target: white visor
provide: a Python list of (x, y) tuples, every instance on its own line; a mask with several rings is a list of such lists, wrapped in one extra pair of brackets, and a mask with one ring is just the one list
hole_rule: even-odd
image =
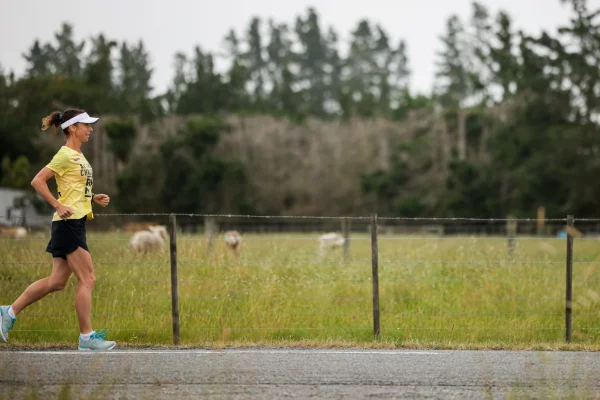
[(85, 123), (92, 124), (98, 121), (99, 118), (95, 117), (91, 117), (86, 113), (82, 113), (77, 115), (65, 122), (61, 124), (61, 129), (65, 129), (70, 126), (77, 123)]

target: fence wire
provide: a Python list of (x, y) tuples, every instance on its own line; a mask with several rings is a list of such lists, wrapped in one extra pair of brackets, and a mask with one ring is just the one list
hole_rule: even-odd
[[(455, 235), (437, 236), (412, 236), (408, 235), (400, 237), (387, 237), (381, 234), (377, 239), (382, 242), (390, 242), (399, 241), (408, 242), (412, 241), (425, 242), (438, 242), (449, 241), (472, 242), (466, 244), (479, 245), (483, 242), (492, 241), (500, 241), (505, 242), (509, 239), (505, 236), (488, 236), (482, 235), (474, 236), (470, 235), (462, 236)], [(248, 243), (255, 242), (310, 242), (318, 244), (318, 237), (311, 238), (289, 237), (250, 237), (244, 236), (243, 241)], [(518, 236), (512, 239), (516, 242), (534, 241), (539, 242), (564, 242), (565, 238), (541, 236)], [(0, 243), (43, 242), (49, 242), (50, 236), (41, 238), (0, 238)], [(108, 241), (113, 242), (130, 242), (130, 238), (101, 238), (91, 235), (87, 237), (91, 243)], [(178, 242), (195, 243), (204, 243), (211, 239), (207, 238), (193, 238), (185, 237), (177, 238)], [(353, 237), (348, 241), (370, 243), (371, 238), (366, 237)], [(579, 241), (600, 241), (600, 236), (576, 238)]]
[[(492, 316), (496, 317), (513, 316), (563, 316), (563, 313), (533, 312), (500, 313), (470, 312), (386, 312), (382, 312), (384, 316), (403, 316), (407, 315), (412, 316)], [(304, 312), (263, 312), (255, 313), (256, 316), (355, 316), (364, 315), (371, 316), (372, 312), (360, 311), (355, 312), (314, 312), (310, 313)], [(170, 321), (170, 315), (161, 314), (139, 313), (92, 313), (91, 315), (97, 317), (139, 317), (143, 315), (144, 318), (153, 317), (162, 317)], [(229, 312), (224, 314), (208, 313), (179, 313), (180, 317), (190, 318), (199, 317), (210, 317), (217, 318), (246, 316), (248, 313), (240, 312)], [(52, 314), (24, 313), (28, 317), (48, 317), (77, 318), (76, 314)], [(594, 313), (588, 312), (586, 313), (578, 313), (578, 315), (587, 316), (600, 316), (599, 312)]]
[[(237, 284), (241, 283), (246, 284), (266, 283), (271, 284), (299, 283), (324, 285), (341, 283), (354, 284), (372, 283), (372, 278), (354, 279), (329, 279), (331, 280), (319, 279), (286, 278), (244, 279), (217, 279), (209, 278), (207, 279), (184, 279), (177, 281), (180, 283), (198, 283), (209, 282), (207, 283)], [(485, 279), (479, 278), (446, 278), (424, 277), (420, 278), (386, 279), (383, 283), (389, 284), (419, 282), (481, 282)], [(170, 282), (163, 279), (96, 279), (96, 285), (122, 283), (163, 283), (170, 286)], [(541, 283), (561, 283), (564, 281), (557, 279), (542, 279), (528, 278), (519, 280), (520, 283), (526, 282)], [(0, 284), (30, 284), (36, 282), (31, 280), (14, 280), (0, 280)], [(600, 279), (585, 279), (585, 283), (599, 283)], [(76, 285), (71, 280), (68, 284)]]
[[(169, 216), (196, 218), (248, 219), (261, 219), (270, 220), (274, 219), (287, 220), (293, 219), (300, 220), (370, 220), (372, 216), (324, 216), (284, 215), (267, 215), (245, 214), (213, 214), (191, 213), (98, 213), (93, 216), (98, 217), (171, 217)], [(509, 221), (524, 222), (536, 222), (541, 221), (537, 218), (484, 218), (462, 217), (392, 217), (378, 216), (378, 220), (399, 221), (453, 221), (490, 222), (505, 222)], [(52, 215), (47, 216), (16, 216), (10, 217), (0, 216), (0, 218), (18, 220), (28, 220), (51, 219)], [(548, 222), (566, 222), (567, 218), (544, 218), (543, 221)], [(575, 219), (578, 220), (592, 222), (600, 221), (600, 219), (591, 219)]]
[[(396, 294), (381, 297), (381, 315), (382, 319), (408, 317), (400, 323), (382, 327), (381, 332), (408, 331), (438, 332), (465, 331), (541, 331), (564, 331), (564, 326), (554, 326), (557, 317), (564, 317), (564, 312), (556, 312), (555, 303), (566, 301), (564, 297), (490, 296), (433, 297), (436, 302), (497, 303), (518, 302), (530, 307), (521, 311), (488, 311), (453, 305), (451, 310), (425, 310), (401, 311), (402, 303), (417, 303), (423, 300), (417, 296), (400, 296)], [(201, 318), (208, 318), (222, 321), (227, 318), (240, 319), (249, 314), (235, 307), (218, 312), (186, 312), (178, 313), (186, 332), (235, 330), (244, 331), (371, 331), (373, 327), (341, 326), (269, 326), (280, 317), (316, 317), (321, 318), (356, 317), (355, 321), (373, 322), (373, 311), (367, 308), (355, 311), (335, 311), (328, 302), (372, 302), (372, 297), (362, 295), (350, 296), (298, 295), (293, 288), (277, 289), (281, 296), (271, 297), (271, 301), (299, 302), (320, 301), (327, 311), (254, 311), (251, 317), (269, 321), (263, 326), (241, 326), (197, 327), (186, 323)], [(391, 276), (389, 272), (403, 272), (391, 269), (397, 265), (410, 266), (436, 265), (459, 266), (545, 266), (549, 268), (565, 265), (565, 261), (509, 259), (433, 260), (409, 258), (389, 259), (381, 258), (378, 262), (382, 275), (378, 278), (380, 287), (424, 282), (441, 283), (463, 283), (468, 290), (476, 290), (469, 284), (485, 282), (485, 277), (439, 277), (413, 275), (404, 277), (398, 274)], [(313, 287), (321, 285), (373, 285), (373, 277), (348, 277), (320, 278), (315, 276), (295, 277), (246, 277), (240, 279), (198, 278), (183, 277), (177, 281), (189, 293), (188, 285), (217, 284), (233, 287), (242, 286), (236, 294), (186, 295), (179, 296), (179, 303), (219, 301), (223, 305), (235, 300), (248, 301), (247, 286), (265, 284), (274, 285), (297, 284)], [(476, 245), (486, 241), (508, 241), (513, 244), (522, 241), (565, 241), (562, 237), (544, 236), (476, 233), (476, 237), (468, 233), (386, 233), (383, 229), (376, 240), (383, 242), (426, 242), (451, 240)], [(178, 259), (177, 266), (275, 266), (283, 264), (291, 266), (338, 266), (342, 268), (349, 265), (371, 266), (373, 259), (359, 259), (346, 257), (342, 260), (307, 259), (281, 260), (247, 259), (243, 257), (235, 260)], [(319, 216), (171, 213), (107, 213), (94, 215), (100, 218), (123, 217), (165, 217), (234, 219), (278, 221), (307, 220), (371, 221), (372, 216)], [(377, 220), (393, 223), (446, 223), (466, 227), (482, 227), (482, 223), (493, 224), (518, 222), (567, 224), (568, 218), (481, 218), (459, 217), (378, 217)], [(411, 322), (410, 317), (455, 318), (458, 322), (463, 317), (483, 317), (480, 322), (488, 322), (492, 319), (530, 317), (540, 317), (539, 327), (518, 327), (519, 321), (510, 321), (517, 326), (445, 326), (403, 326), (403, 322)], [(117, 332), (158, 332), (171, 333), (170, 314), (151, 312), (144, 308), (137, 312), (103, 312), (91, 313), (96, 318), (153, 319), (163, 318), (166, 326), (153, 328), (119, 328), (110, 330)], [(172, 296), (147, 294), (124, 296), (117, 291), (116, 296), (104, 295), (94, 297), (94, 301), (133, 302), (140, 304), (159, 302), (166, 304), (172, 300)], [(116, 288), (126, 284), (161, 284), (157, 289), (170, 287), (171, 281), (166, 277), (148, 275), (142, 279), (126, 278), (121, 279), (99, 278), (96, 283), (100, 286), (110, 285)], [(255, 236), (243, 236), (244, 242), (281, 242), (316, 243), (318, 238), (257, 232)], [(106, 259), (93, 262), (98, 266), (122, 265), (127, 266), (171, 266), (169, 259), (122, 261)], [(564, 280), (544, 275), (540, 277), (507, 277), (517, 284), (564, 284)], [(582, 320), (584, 325), (600, 315), (593, 304), (576, 312), (573, 316)], [(34, 312), (30, 314), (25, 311), (23, 317), (43, 318), (76, 319), (76, 314)], [(215, 240), (213, 233), (200, 237), (183, 233), (176, 241), (192, 244)], [(0, 266), (37, 266), (51, 264), (50, 260), (38, 261), (18, 261), (6, 260), (3, 255)], [(105, 238), (90, 231), (88, 238), (91, 242), (128, 242), (129, 237)], [(350, 243), (368, 244), (374, 240), (363, 232), (351, 231)], [(23, 285), (33, 283), (30, 279), (3, 279), (0, 267), (0, 285)], [(0, 239), (0, 242), (16, 245), (26, 241), (47, 241), (49, 236), (18, 239)], [(13, 332), (75, 332), (77, 329), (18, 329)], [(574, 278), (575, 284), (597, 284), (600, 280), (581, 275)], [(575, 326), (573, 330), (577, 332), (597, 332), (600, 328), (592, 326)], [(573, 265), (599, 265), (600, 261), (572, 261)], [(600, 222), (600, 218), (575, 218), (577, 222)], [(591, 241), (600, 240), (600, 235), (580, 237), (576, 239)], [(553, 304), (546, 309), (536, 310), (533, 303)], [(43, 301), (65, 302), (65, 298), (48, 298)], [(68, 284), (74, 286), (75, 282), (71, 279)]]
[[(187, 328), (186, 332), (209, 331), (240, 330), (257, 331), (279, 330), (302, 331), (306, 330), (313, 331), (337, 331), (335, 330), (345, 331), (358, 330), (371, 331), (373, 327), (236, 327), (224, 326), (221, 327)], [(475, 327), (390, 327), (382, 330), (387, 331), (407, 330), (422, 331), (507, 331), (507, 327), (489, 327), (485, 328)], [(69, 329), (16, 329), (11, 332), (75, 332), (79, 334), (78, 329)], [(170, 326), (162, 329), (160, 328), (111, 329), (111, 331), (119, 332), (124, 331), (130, 332), (147, 331), (155, 331), (169, 333)], [(564, 327), (552, 327), (550, 328), (511, 328), (510, 331), (564, 331)], [(600, 328), (591, 327), (593, 328), (581, 327), (583, 328), (576, 328), (575, 331), (598, 331)]]
[[(283, 264), (290, 265), (337, 265), (341, 266), (350, 264), (361, 265), (371, 264), (371, 260), (328, 261), (263, 261), (257, 260), (235, 261), (213, 261), (191, 260), (181, 260), (176, 263), (183, 265), (234, 265), (243, 266), (266, 265), (279, 265)], [(437, 264), (460, 265), (564, 265), (564, 262), (554, 261), (521, 261), (499, 260), (483, 260), (463, 261), (441, 260), (411, 260), (406, 259), (400, 260), (379, 261), (379, 264), (387, 265), (414, 264)], [(132, 261), (128, 262), (120, 261), (94, 261), (94, 265), (166, 265), (171, 263), (168, 261), (159, 261), (155, 262), (143, 261)], [(43, 265), (52, 264), (52, 260), (43, 260), (45, 261), (9, 262), (0, 261), (0, 265)], [(599, 265), (600, 261), (574, 261), (573, 264), (586, 265)]]
[[(529, 302), (564, 302), (564, 298), (544, 297), (474, 297), (462, 296), (459, 300), (470, 303), (485, 302)], [(294, 300), (318, 300), (323, 302), (354, 301), (369, 302), (373, 300), (364, 296), (344, 296), (344, 297), (312, 295), (296, 295), (294, 296), (283, 296), (269, 297), (270, 300), (274, 302)], [(105, 296), (93, 296), (94, 301), (99, 300), (124, 302), (131, 301), (143, 303), (149, 300), (162, 301), (170, 301), (172, 296), (140, 295), (141, 296), (129, 297)], [(179, 296), (180, 302), (195, 301), (203, 301), (212, 300), (217, 301), (248, 300), (248, 296), (241, 294), (234, 295), (229, 294), (225, 295), (185, 296)], [(415, 297), (408, 297), (386, 296), (382, 301), (397, 302), (420, 302), (423, 298)], [(43, 302), (64, 302), (64, 299), (56, 297), (46, 297)], [(436, 299), (441, 302), (448, 302), (457, 298), (442, 297)]]

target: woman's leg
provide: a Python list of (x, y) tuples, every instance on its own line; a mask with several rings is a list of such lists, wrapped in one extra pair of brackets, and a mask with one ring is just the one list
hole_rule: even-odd
[(68, 265), (67, 260), (58, 257), (54, 257), (53, 260), (53, 268), (50, 277), (39, 280), (31, 284), (12, 305), (11, 307), (15, 315), (19, 314), (23, 309), (42, 298), (48, 294), (53, 292), (62, 290), (65, 286), (72, 272)]
[(75, 306), (79, 322), (80, 330), (81, 334), (88, 334), (92, 332), (91, 320), (92, 298), (92, 293), (95, 283), (95, 276), (91, 256), (89, 252), (79, 246), (75, 251), (67, 255), (67, 262), (70, 269), (75, 275), (79, 282), (75, 299)]

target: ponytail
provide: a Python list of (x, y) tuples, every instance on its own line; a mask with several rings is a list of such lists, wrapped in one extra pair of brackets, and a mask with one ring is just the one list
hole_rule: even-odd
[[(62, 113), (59, 111), (55, 111), (46, 117), (42, 119), (42, 130), (46, 130), (51, 127), (59, 128), (61, 124), (79, 114), (84, 113), (84, 111), (80, 109), (71, 108), (66, 110)], [(68, 128), (64, 128), (63, 132), (67, 137), (69, 134)]]
[(54, 111), (49, 115), (42, 119), (42, 130), (46, 130), (51, 127), (53, 127), (57, 128), (60, 126), (62, 114), (58, 111)]

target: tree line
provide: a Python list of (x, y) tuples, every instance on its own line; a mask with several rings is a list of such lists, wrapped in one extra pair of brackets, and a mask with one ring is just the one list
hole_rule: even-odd
[[(383, 214), (405, 216), (530, 216), (538, 206), (545, 206), (549, 214), (595, 215), (600, 186), (594, 181), (599, 171), (598, 117), (600, 93), (600, 40), (599, 11), (590, 9), (586, 0), (567, 0), (571, 19), (555, 33), (534, 35), (516, 29), (510, 14), (501, 11), (493, 15), (484, 4), (474, 1), (469, 19), (449, 15), (436, 59), (435, 84), (430, 94), (414, 93), (410, 90), (411, 69), (405, 40), (390, 37), (384, 27), (364, 19), (345, 36), (322, 24), (316, 9), (308, 8), (292, 25), (253, 17), (243, 32), (229, 31), (220, 50), (214, 53), (197, 46), (191, 54), (179, 53), (174, 56), (175, 74), (167, 92), (153, 93), (151, 57), (143, 43), (120, 43), (100, 34), (87, 40), (76, 40), (73, 26), (63, 23), (50, 42), (37, 40), (23, 53), (28, 70), (20, 77), (0, 69), (0, 147), (3, 151), (0, 185), (17, 188), (28, 187), (29, 177), (55, 150), (39, 131), (39, 118), (50, 111), (76, 105), (112, 118), (104, 127), (109, 140), (108, 148), (120, 165), (113, 186), (122, 193), (134, 187), (138, 197), (118, 196), (118, 210), (129, 212), (143, 207), (139, 199), (148, 198), (155, 211), (188, 212), (299, 212), (319, 214), (379, 212)], [(290, 195), (274, 206), (254, 192), (271, 190), (254, 179), (251, 159), (219, 150), (219, 145), (234, 128), (227, 123), (233, 115), (247, 120), (268, 117), (303, 128), (287, 136), (300, 153), (310, 147), (311, 131), (324, 135), (338, 126), (352, 127), (367, 121), (387, 121), (382, 133), (372, 136), (380, 145), (374, 156), (382, 160), (336, 175), (341, 186), (358, 188), (355, 198), (338, 198), (336, 210), (314, 196)], [(139, 133), (144, 124), (159, 124), (174, 117), (182, 121), (169, 133), (142, 140)], [(339, 135), (339, 146), (351, 148), (357, 144)], [(313, 174), (315, 180), (337, 167), (333, 164)], [(265, 141), (261, 152), (278, 151)], [(217, 57), (225, 60), (225, 68), (216, 68)], [(315, 129), (316, 120), (333, 128)], [(279, 182), (279, 186), (292, 185), (291, 178)], [(143, 142), (146, 147), (142, 153), (135, 147)]]

